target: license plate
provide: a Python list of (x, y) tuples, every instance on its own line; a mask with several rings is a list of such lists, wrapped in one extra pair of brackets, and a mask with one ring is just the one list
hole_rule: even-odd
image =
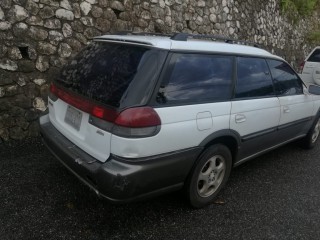
[(68, 106), (65, 117), (64, 121), (68, 124), (74, 128), (78, 131), (79, 131), (81, 123), (82, 117), (82, 113), (76, 109), (70, 106)]

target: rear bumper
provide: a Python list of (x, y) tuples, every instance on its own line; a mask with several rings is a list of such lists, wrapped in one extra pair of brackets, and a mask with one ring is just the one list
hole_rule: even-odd
[(186, 178), (192, 167), (195, 160), (203, 148), (194, 148), (172, 153), (164, 154), (156, 156), (138, 159), (125, 159), (110, 155), (109, 159), (104, 163), (100, 162), (76, 146), (59, 132), (52, 124), (49, 119), (47, 114), (40, 119), (40, 128), (44, 143), (57, 159), (83, 182), (96, 192), (96, 194), (113, 202), (129, 202), (159, 195), (163, 193), (180, 189), (183, 185)]

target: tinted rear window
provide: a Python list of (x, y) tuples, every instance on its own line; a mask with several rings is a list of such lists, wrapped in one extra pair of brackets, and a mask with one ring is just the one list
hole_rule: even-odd
[(314, 62), (320, 62), (320, 49), (316, 49), (312, 54), (307, 61)]
[(138, 72), (144, 56), (150, 49), (142, 47), (120, 44), (93, 42), (82, 51), (66, 66), (62, 70), (60, 76), (57, 80), (58, 82), (72, 91), (105, 104), (115, 107), (119, 107), (121, 100), (126, 93), (128, 87)]

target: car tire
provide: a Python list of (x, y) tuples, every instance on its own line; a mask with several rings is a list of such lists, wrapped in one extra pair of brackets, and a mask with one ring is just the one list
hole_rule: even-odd
[(301, 141), (301, 144), (303, 148), (307, 149), (311, 149), (315, 146), (318, 139), (319, 139), (320, 131), (320, 119), (318, 115), (317, 115), (316, 119), (308, 133)]
[(230, 150), (225, 146), (220, 144), (216, 144), (209, 147), (200, 155), (196, 164), (191, 173), (187, 182), (186, 188), (187, 192), (187, 196), (191, 205), (195, 208), (200, 208), (205, 206), (213, 202), (213, 201), (220, 191), (225, 185), (229, 177), (231, 171), (232, 165), (232, 156)]

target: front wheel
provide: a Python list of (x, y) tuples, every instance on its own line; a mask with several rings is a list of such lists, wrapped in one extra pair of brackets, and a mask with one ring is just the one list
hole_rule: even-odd
[(215, 198), (226, 183), (229, 177), (231, 171), (232, 163), (232, 156), (229, 149), (226, 146), (219, 144), (208, 147), (202, 154), (201, 154), (194, 169), (193, 170), (187, 183), (187, 192), (189, 200), (191, 205), (196, 208), (200, 208), (212, 203)]
[(305, 137), (301, 140), (302, 146), (303, 147), (307, 149), (310, 149), (314, 147), (319, 137), (320, 133), (320, 119), (318, 116), (316, 120), (314, 123), (311, 128), (306, 137)]

